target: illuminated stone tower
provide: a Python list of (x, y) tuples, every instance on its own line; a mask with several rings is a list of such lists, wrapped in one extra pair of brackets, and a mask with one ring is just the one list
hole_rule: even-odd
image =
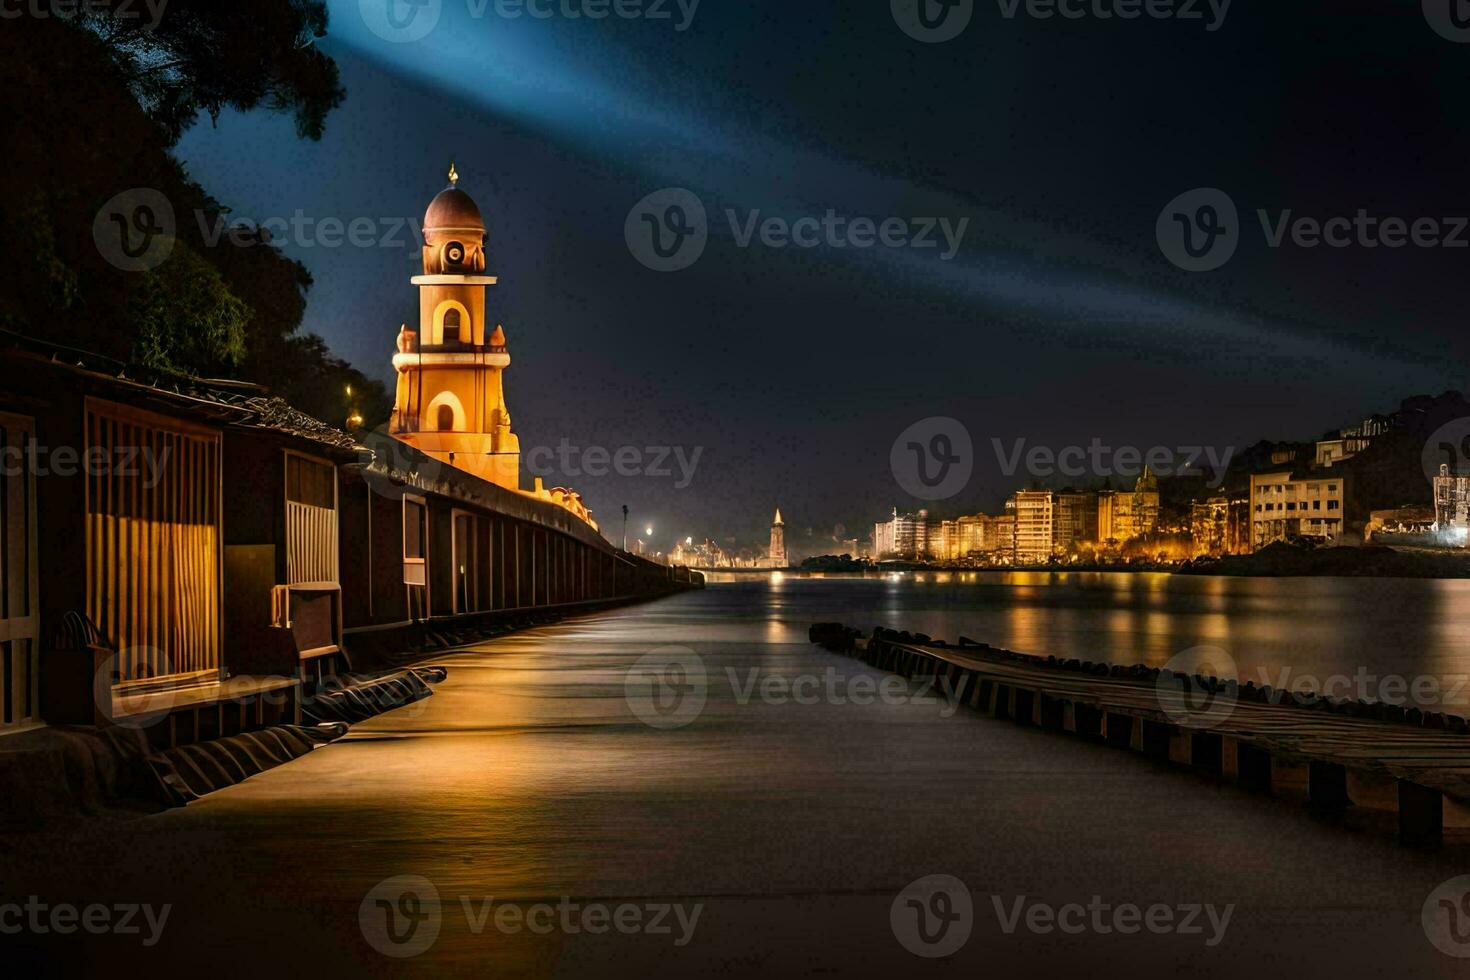
[(424, 216), (423, 274), (410, 280), (419, 290), (420, 311), (418, 331), (401, 328), (393, 361), (397, 376), (396, 398), (390, 425), (390, 434), (432, 456), (508, 489), (520, 490), (519, 446), (505, 401), (502, 375), (510, 360), (502, 327), (489, 325), (485, 290), (498, 280), (486, 274), (486, 227), (476, 203), (457, 186), (458, 175), (452, 165), (449, 172), (450, 185), (433, 198)]
[(771, 528), (770, 545), (768, 556), (768, 567), (775, 568), (784, 568), (788, 566), (787, 555), (784, 540), (784, 523), (778, 506)]

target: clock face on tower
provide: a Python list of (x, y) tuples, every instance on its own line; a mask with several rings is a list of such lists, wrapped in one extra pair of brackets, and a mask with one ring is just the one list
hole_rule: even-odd
[(459, 266), (464, 264), (465, 254), (465, 249), (463, 244), (457, 241), (451, 241), (445, 245), (444, 256), (445, 254), (446, 265), (453, 266)]

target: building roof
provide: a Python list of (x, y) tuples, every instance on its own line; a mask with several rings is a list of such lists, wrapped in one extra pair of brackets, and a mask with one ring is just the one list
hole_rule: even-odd
[(243, 381), (194, 378), (186, 375), (149, 370), (94, 353), (55, 344), (0, 329), (0, 354), (28, 358), (64, 371), (82, 375), (147, 400), (163, 402), (167, 407), (207, 417), (222, 424), (275, 431), (350, 454), (362, 448), (352, 435), (296, 409), (261, 386)]

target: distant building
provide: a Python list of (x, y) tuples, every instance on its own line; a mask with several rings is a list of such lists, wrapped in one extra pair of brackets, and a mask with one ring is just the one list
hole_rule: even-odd
[(1345, 480), (1342, 476), (1295, 478), (1290, 470), (1251, 475), (1250, 495), (1251, 525), (1251, 548), (1255, 550), (1274, 542), (1296, 537), (1331, 539), (1338, 537), (1344, 529)]
[(1003, 515), (985, 517), (980, 524), (980, 545), (978, 550), (993, 559), (1009, 562), (1014, 560), (1015, 547), (1016, 519), (1014, 512)]
[(766, 568), (785, 568), (789, 567), (784, 537), (784, 522), (777, 506), (770, 532), (770, 544), (765, 563)]
[(1099, 501), (1096, 492), (1069, 490), (1060, 491), (1054, 495), (1054, 522), (1053, 545), (1056, 550), (1065, 550), (1070, 546), (1098, 540)]
[(1097, 540), (1102, 543), (1124, 544), (1133, 539), (1155, 532), (1159, 526), (1161, 501), (1157, 478), (1146, 467), (1137, 480), (1132, 491), (1103, 491), (1098, 494)]
[(959, 542), (958, 523), (953, 520), (945, 520), (930, 525), (927, 546), (928, 556), (937, 560), (948, 561), (956, 560), (959, 556)]
[(1015, 560), (1021, 563), (1042, 563), (1048, 561), (1053, 553), (1053, 541), (1055, 516), (1053, 494), (1049, 491), (1039, 490), (1017, 491), (1011, 498), (1014, 503), (1015, 532), (1014, 536)]
[(1447, 464), (1441, 464), (1439, 471), (1433, 482), (1434, 503), (1433, 522), (1434, 533), (1442, 543), (1457, 547), (1465, 547), (1470, 537), (1470, 476), (1454, 475)]
[(1214, 557), (1247, 553), (1250, 549), (1250, 502), (1248, 498), (1231, 498), (1224, 495), (1191, 504), (1190, 529), (1194, 556), (1209, 556)]
[(888, 521), (876, 523), (874, 529), (874, 553), (878, 559), (920, 560), (929, 554), (929, 519), (927, 510), (921, 510), (913, 514), (900, 514), (895, 507)]
[(1414, 506), (1371, 511), (1364, 532), (1365, 541), (1391, 544), (1396, 543), (1408, 545), (1429, 545), (1445, 543), (1461, 543), (1436, 536), (1436, 509), (1432, 507)]
[(1341, 430), (1336, 438), (1320, 440), (1316, 443), (1315, 465), (1326, 468), (1351, 458), (1367, 449), (1374, 437), (1388, 432), (1394, 423), (1392, 419), (1381, 416), (1374, 416), (1353, 427)]

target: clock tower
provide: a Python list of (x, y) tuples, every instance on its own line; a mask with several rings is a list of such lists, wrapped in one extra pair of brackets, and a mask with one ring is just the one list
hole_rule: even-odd
[(448, 186), (430, 202), (423, 221), (423, 274), (411, 279), (419, 294), (418, 330), (401, 327), (393, 363), (397, 373), (396, 398), (390, 424), (391, 435), (440, 460), (510, 490), (520, 490), (520, 451), (504, 396), (503, 371), (511, 363), (502, 326), (491, 326), (486, 290), (498, 281), (486, 273), (486, 228), (474, 199), (457, 187), (459, 175), (451, 164)]

